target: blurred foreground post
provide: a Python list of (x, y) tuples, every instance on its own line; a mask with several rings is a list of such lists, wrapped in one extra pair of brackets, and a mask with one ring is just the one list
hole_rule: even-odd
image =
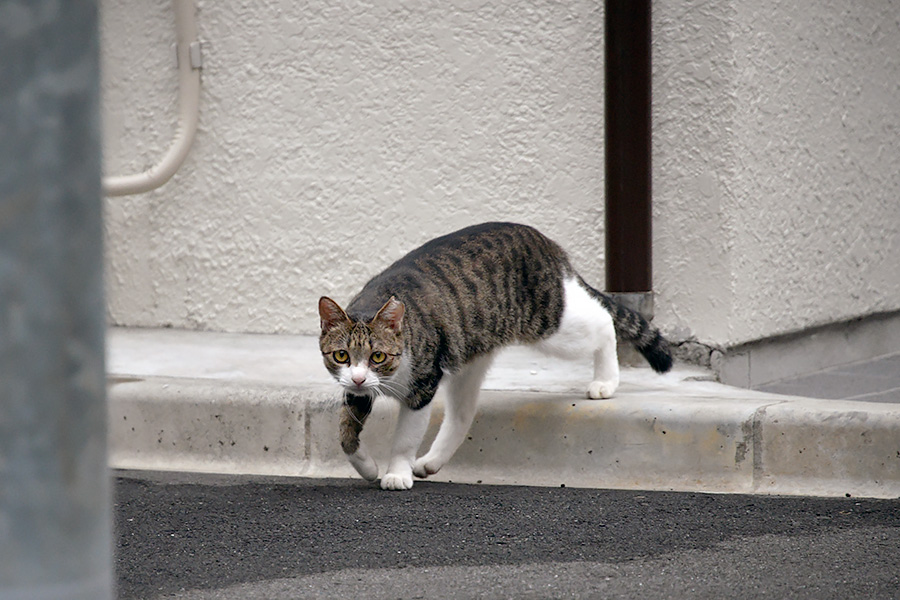
[(0, 0), (0, 599), (100, 599), (112, 597), (111, 495), (106, 463), (106, 433), (102, 269), (101, 178), (99, 116), (98, 18), (96, 0)]

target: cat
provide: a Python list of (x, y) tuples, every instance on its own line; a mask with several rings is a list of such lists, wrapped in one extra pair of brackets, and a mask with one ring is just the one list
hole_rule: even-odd
[[(615, 336), (632, 343), (658, 373), (670, 370), (673, 361), (666, 339), (642, 317), (586, 283), (574, 270), (564, 249), (530, 226), (508, 223), (483, 223), (435, 239), (404, 256), (368, 282), (345, 309), (324, 295), (318, 302), (321, 330), (319, 343), (326, 368), (343, 388), (340, 427), (340, 445), (360, 476), (372, 482), (378, 478), (379, 468), (359, 438), (376, 396), (392, 396), (401, 402), (389, 464), (380, 486), (386, 490), (406, 490), (413, 486), (413, 475), (422, 479), (439, 471), (459, 448), (473, 422), (479, 390), (496, 349), (513, 344), (530, 344), (549, 354), (566, 358), (593, 356), (594, 375), (586, 394), (591, 399), (610, 398), (620, 383)], [(444, 419), (429, 450), (417, 459), (416, 454), (430, 420), (430, 403), (445, 375), (449, 383)]]

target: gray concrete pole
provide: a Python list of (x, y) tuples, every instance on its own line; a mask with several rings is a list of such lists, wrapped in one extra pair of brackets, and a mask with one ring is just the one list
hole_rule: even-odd
[(99, 599), (112, 598), (111, 495), (106, 464), (106, 431), (104, 357), (104, 310), (102, 282), (101, 166), (100, 162), (98, 18), (96, 0), (0, 0), (0, 599)]

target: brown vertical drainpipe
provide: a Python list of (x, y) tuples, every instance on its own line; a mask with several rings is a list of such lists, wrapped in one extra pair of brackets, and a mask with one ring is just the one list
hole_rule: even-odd
[(606, 211), (606, 289), (620, 301), (643, 313), (648, 318), (652, 316), (651, 152), (651, 0), (605, 0), (605, 45)]

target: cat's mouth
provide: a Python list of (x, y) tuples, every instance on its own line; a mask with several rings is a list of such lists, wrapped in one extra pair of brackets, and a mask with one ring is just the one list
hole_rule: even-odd
[(358, 383), (352, 383), (344, 387), (349, 391), (361, 394), (374, 393), (375, 390), (377, 390), (377, 385), (369, 385), (365, 383), (360, 384)]
[(347, 378), (341, 378), (339, 382), (346, 391), (354, 395), (365, 396), (376, 396), (379, 392), (379, 382), (370, 378), (359, 380)]

